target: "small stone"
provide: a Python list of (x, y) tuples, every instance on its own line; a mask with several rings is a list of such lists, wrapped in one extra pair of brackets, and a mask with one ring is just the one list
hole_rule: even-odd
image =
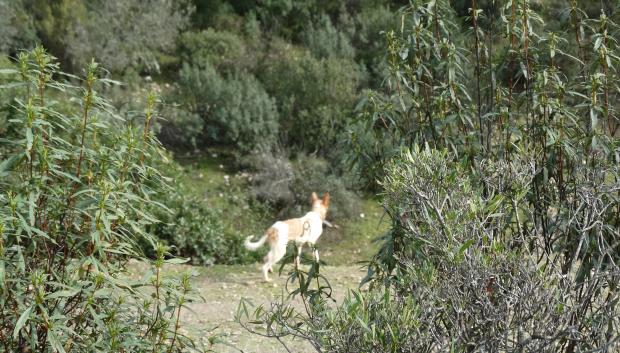
[(360, 218), (365, 218), (365, 214), (364, 213), (360, 213)]

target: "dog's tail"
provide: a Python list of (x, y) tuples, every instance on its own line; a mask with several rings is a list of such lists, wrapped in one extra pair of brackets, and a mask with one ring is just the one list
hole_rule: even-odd
[(251, 242), (252, 236), (247, 237), (244, 244), (247, 249), (250, 250), (254, 251), (255, 250), (262, 246), (265, 242), (268, 236), (266, 233), (259, 241), (255, 242)]
[(246, 238), (244, 245), (249, 250), (255, 250), (262, 246), (265, 242), (267, 239), (271, 242), (277, 239), (277, 231), (275, 227), (270, 227), (264, 236), (256, 242), (252, 242), (249, 240), (253, 237), (251, 236)]

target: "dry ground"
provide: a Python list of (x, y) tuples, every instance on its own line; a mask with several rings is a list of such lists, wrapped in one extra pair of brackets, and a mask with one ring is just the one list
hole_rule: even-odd
[[(237, 352), (241, 351), (250, 353), (287, 352), (277, 341), (249, 333), (234, 321), (234, 316), (241, 298), (249, 299), (254, 305), (267, 304), (287, 293), (285, 288), (287, 276), (283, 273), (279, 278), (276, 274), (273, 282), (267, 283), (262, 280), (258, 264), (247, 266), (217, 266), (201, 269), (193, 284), (195, 289), (204, 297), (205, 302), (197, 302), (189, 304), (191, 311), (185, 311), (181, 318), (189, 336), (206, 341), (209, 336), (218, 335), (220, 342), (211, 348), (216, 352)], [(336, 300), (341, 300), (349, 288), (356, 288), (365, 273), (361, 266), (351, 265), (349, 266), (325, 266), (320, 269), (330, 280), (333, 287)], [(292, 352), (313, 352), (312, 347), (305, 342), (285, 340)]]

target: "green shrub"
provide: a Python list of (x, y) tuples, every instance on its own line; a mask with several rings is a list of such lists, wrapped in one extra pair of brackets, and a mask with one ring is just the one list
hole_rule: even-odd
[[(398, 129), (391, 131), (387, 131), (379, 127), (374, 128), (377, 125), (383, 124), (387, 119), (378, 113), (364, 112), (359, 115), (359, 119), (351, 122), (345, 138), (347, 142), (347, 148), (341, 151), (345, 164), (351, 167), (350, 173), (355, 175), (359, 182), (364, 188), (371, 189), (379, 189), (377, 181), (381, 179), (385, 174), (384, 168), (387, 162), (401, 153), (401, 145), (395, 141), (404, 141), (403, 134), (407, 133)], [(369, 97), (367, 99), (373, 101), (374, 97), (374, 93), (368, 93)], [(372, 113), (373, 127), (369, 128)]]
[(381, 87), (382, 82), (388, 73), (388, 68), (385, 50), (387, 44), (386, 35), (390, 30), (397, 30), (400, 22), (396, 12), (390, 9), (388, 5), (382, 4), (378, 6), (371, 6), (363, 8), (359, 13), (354, 16), (354, 21), (356, 29), (351, 39), (352, 44), (357, 48), (359, 48), (356, 52), (356, 60), (364, 64), (369, 74), (370, 81), (367, 87), (372, 88)]
[[(234, 175), (215, 188), (210, 183), (216, 181), (206, 176), (209, 181), (205, 183), (186, 180), (191, 175), (200, 174), (200, 180), (209, 171), (202, 169), (198, 172), (189, 166), (182, 166), (169, 154), (162, 154), (161, 158), (152, 162), (153, 167), (171, 179), (172, 188), (155, 193), (151, 197), (155, 204), (165, 204), (166, 208), (152, 207), (148, 209), (160, 222), (146, 226), (147, 230), (159, 241), (168, 246), (170, 254), (188, 259), (191, 263), (197, 265), (230, 264), (243, 264), (253, 262), (261, 258), (260, 252), (248, 252), (242, 244), (247, 236), (263, 231), (269, 221), (265, 219), (268, 211), (247, 192), (247, 180), (241, 175)], [(148, 242), (142, 241), (140, 245), (144, 251), (150, 257), (156, 256)]]
[(112, 71), (120, 74), (130, 67), (139, 71), (160, 72), (160, 57), (164, 54), (169, 54), (173, 52), (179, 32), (187, 26), (193, 9), (186, 1), (176, 2), (169, 0), (142, 1), (138, 0), (111, 0), (90, 2), (85, 15), (80, 18), (74, 19), (74, 24), (63, 39), (69, 57), (74, 68), (78, 68), (93, 58), (99, 61)]
[(316, 59), (307, 51), (282, 46), (275, 49), (276, 59), (268, 64), (260, 74), (260, 78), (269, 93), (277, 99), (280, 116), (281, 131), (287, 133), (282, 136), (287, 145), (300, 147), (310, 152), (318, 150), (323, 150), (335, 145), (336, 138), (344, 128), (354, 106), (357, 95), (357, 90), (363, 75), (359, 66), (350, 60), (332, 57), (323, 59)]
[(314, 56), (320, 58), (326, 58), (331, 56), (351, 59), (355, 59), (355, 51), (346, 33), (336, 29), (331, 20), (325, 13), (319, 19), (316, 24), (311, 23), (303, 34), (303, 42)]
[(244, 16), (243, 33), (247, 36), (249, 41), (253, 44), (255, 48), (259, 45), (262, 38), (262, 32), (260, 27), (260, 23), (258, 20), (255, 12), (251, 11)]
[(200, 28), (206, 28), (208, 27), (217, 28), (217, 20), (221, 17), (230, 15), (232, 11), (231, 5), (225, 0), (193, 0), (193, 4), (195, 5), (196, 9), (192, 16), (193, 27)]
[[(18, 70), (1, 71), (0, 76), (8, 75), (16, 90), (10, 103), (15, 109), (10, 111), (9, 123), (20, 135), (1, 140), (0, 177), (0, 337), (0, 346), (5, 352), (29, 351), (52, 352), (148, 352), (195, 351), (196, 347), (188, 338), (179, 334), (178, 318), (183, 304), (192, 299), (188, 274), (179, 279), (167, 278), (160, 272), (165, 262), (179, 263), (178, 259), (163, 260), (168, 255), (164, 246), (155, 245), (156, 261), (150, 264), (142, 255), (136, 243), (142, 240), (154, 244), (155, 240), (144, 228), (158, 221), (147, 209), (159, 205), (150, 199), (154, 194), (168, 189), (165, 177), (152, 167), (150, 161), (159, 158), (162, 152), (149, 130), (154, 117), (154, 96), (148, 99), (141, 129), (125, 125), (122, 118), (98, 92), (108, 80), (100, 79), (101, 70), (92, 62), (80, 86), (53, 81), (53, 77), (62, 77), (54, 60), (38, 47), (32, 52), (20, 54)], [(142, 260), (150, 267), (140, 279), (131, 278), (126, 271), (128, 260)]]
[(298, 155), (291, 163), (286, 156), (264, 153), (248, 157), (245, 163), (253, 169), (252, 186), (253, 193), (258, 199), (268, 202), (276, 207), (282, 217), (299, 217), (310, 210), (310, 196), (312, 192), (322, 193), (329, 192), (331, 196), (328, 218), (341, 221), (359, 215), (360, 209), (360, 199), (354, 192), (349, 189), (342, 178), (332, 173), (328, 162), (323, 159), (303, 154)]
[[(40, 43), (54, 55), (58, 58), (63, 67), (71, 67), (71, 57), (68, 52), (67, 40), (77, 23), (81, 20), (85, 18), (86, 10), (85, 4), (83, 0), (58, 0), (53, 2), (45, 1), (17, 0), (19, 1), (9, 1), (23, 7), (23, 13), (27, 15), (20, 21), (22, 25), (31, 21), (34, 28), (34, 33), (33, 42), (27, 43), (23, 43), (26, 48), (31, 48), (36, 43)], [(80, 70), (90, 62), (91, 58), (84, 58), (83, 66), (73, 68)]]
[(227, 230), (223, 223), (225, 213), (207, 205), (205, 201), (188, 195), (184, 192), (167, 199), (167, 204), (171, 212), (162, 213), (161, 218), (162, 222), (154, 226), (152, 232), (159, 240), (170, 246), (171, 253), (181, 257), (189, 257), (192, 264), (199, 265), (228, 264), (238, 264), (256, 260), (256, 256), (246, 251), (243, 245), (246, 235)]
[(181, 35), (179, 43), (179, 51), (182, 61), (191, 65), (203, 68), (208, 66), (212, 66), (220, 73), (230, 73), (246, 71), (252, 71), (255, 65), (252, 55), (248, 51), (243, 39), (235, 33), (223, 31), (217, 31), (211, 28), (204, 31), (198, 32), (186, 32)]
[(4, 1), (0, 1), (0, 12), (2, 15), (0, 18), (0, 32), (2, 35), (0, 38), (0, 53), (14, 53), (20, 48), (26, 48), (31, 47), (37, 42), (37, 38), (32, 17), (25, 8), (22, 0)]
[(256, 12), (264, 31), (279, 36), (288, 40), (299, 40), (305, 30), (305, 25), (309, 23), (319, 14), (326, 14), (333, 18), (339, 17), (337, 16), (345, 7), (342, 1), (322, 0), (294, 1), (293, 0), (268, 0), (258, 4), (261, 6), (256, 6)]
[(259, 81), (252, 76), (247, 74), (234, 75), (226, 79), (219, 75), (212, 66), (208, 65), (204, 68), (184, 64), (179, 74), (179, 90), (177, 99), (187, 112), (171, 117), (172, 128), (183, 129), (182, 123), (189, 121), (197, 125), (194, 120), (197, 115), (204, 121), (202, 135), (198, 136), (190, 134), (182, 136), (185, 144), (187, 139), (200, 139), (201, 143), (214, 145), (219, 144), (235, 146), (240, 152), (247, 152), (256, 149), (268, 149), (275, 144), (278, 132), (278, 116), (274, 100), (265, 91)]
[(259, 81), (249, 74), (240, 74), (227, 81), (219, 95), (219, 102), (214, 102), (213, 112), (211, 121), (218, 125), (214, 127), (207, 126), (208, 135), (215, 140), (219, 138), (221, 142), (228, 144), (235, 144), (240, 151), (247, 152), (256, 149), (267, 149), (275, 144), (279, 129), (278, 124), (278, 114), (275, 102), (266, 92)]

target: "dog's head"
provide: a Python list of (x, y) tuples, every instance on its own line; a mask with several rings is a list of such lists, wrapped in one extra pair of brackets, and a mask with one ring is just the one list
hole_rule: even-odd
[(315, 191), (311, 195), (311, 199), (312, 211), (316, 212), (320, 214), (322, 220), (325, 220), (327, 211), (329, 206), (330, 198), (329, 191), (324, 194), (322, 199), (318, 197), (318, 196)]

